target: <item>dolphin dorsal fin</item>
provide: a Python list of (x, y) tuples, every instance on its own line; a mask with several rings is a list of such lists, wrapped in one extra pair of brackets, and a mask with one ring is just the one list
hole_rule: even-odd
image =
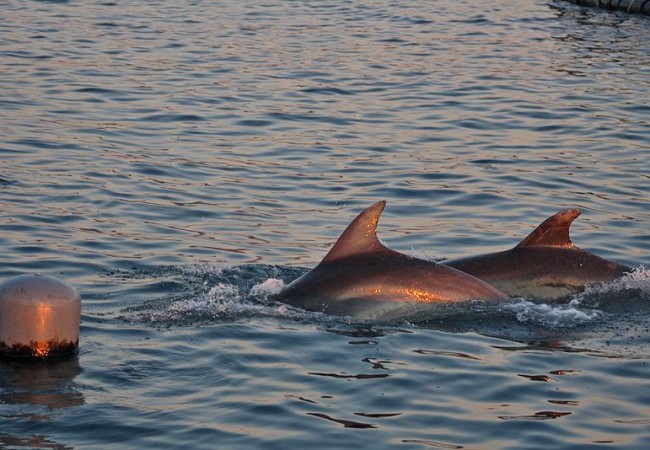
[(561, 247), (574, 247), (569, 234), (569, 230), (572, 223), (582, 212), (578, 209), (568, 209), (559, 212), (546, 220), (541, 224), (530, 234), (516, 246), (516, 248), (542, 246)]
[(321, 263), (331, 262), (339, 259), (359, 254), (364, 254), (386, 250), (385, 246), (378, 241), (376, 231), (379, 218), (385, 206), (386, 202), (382, 200), (374, 204), (365, 210), (356, 217), (345, 230), (331, 249), (324, 258)]

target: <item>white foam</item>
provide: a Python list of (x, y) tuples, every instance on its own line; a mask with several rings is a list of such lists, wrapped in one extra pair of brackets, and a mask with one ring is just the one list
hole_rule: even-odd
[(535, 303), (523, 299), (515, 303), (504, 305), (504, 309), (513, 311), (518, 321), (523, 322), (527, 322), (553, 328), (558, 327), (573, 327), (583, 323), (591, 321), (601, 316), (603, 311), (591, 309), (580, 309), (580, 300), (572, 300), (569, 304), (557, 305), (551, 305), (544, 303)]
[(161, 310), (139, 316), (141, 320), (154, 323), (163, 322), (170, 322), (180, 325), (190, 322), (206, 320), (227, 319), (256, 316), (265, 317), (279, 317), (293, 319), (302, 319), (307, 314), (303, 311), (284, 304), (274, 302), (270, 303), (260, 303), (268, 300), (269, 296), (280, 291), (284, 283), (278, 279), (270, 278), (265, 281), (252, 287), (248, 295), (242, 294), (237, 287), (229, 284), (219, 283), (210, 288), (208, 292), (195, 298), (174, 301)]
[(265, 281), (252, 287), (249, 294), (251, 297), (255, 297), (257, 298), (261, 297), (266, 299), (270, 296), (279, 294), (284, 286), (283, 280), (274, 278), (270, 278)]
[(579, 299), (605, 294), (614, 293), (618, 293), (626, 291), (637, 291), (641, 296), (650, 297), (650, 272), (643, 266), (641, 266), (611, 282), (595, 284), (587, 287), (582, 293), (575, 297)]
[(219, 276), (223, 272), (225, 266), (221, 265), (217, 265), (205, 263), (203, 264), (197, 264), (179, 267), (180, 271), (188, 275), (198, 276), (202, 276), (207, 274)]
[(237, 289), (233, 286), (222, 284), (218, 284), (212, 287), (208, 293), (195, 299), (182, 300), (171, 303), (167, 309), (166, 313), (171, 313), (202, 312), (217, 316), (229, 310), (229, 306), (242, 302), (242, 298)]

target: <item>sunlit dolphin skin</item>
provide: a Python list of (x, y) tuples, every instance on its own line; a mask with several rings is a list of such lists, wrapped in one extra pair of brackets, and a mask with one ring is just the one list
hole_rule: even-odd
[(514, 248), (505, 251), (446, 261), (444, 264), (472, 275), (483, 280), (512, 297), (522, 297), (543, 300), (556, 300), (583, 291), (586, 286), (594, 283), (611, 281), (633, 270), (632, 269), (582, 250), (572, 243), (569, 234), (570, 225), (582, 212), (577, 209), (566, 209), (547, 219)]
[(432, 302), (456, 302), (476, 299), (489, 300), (500, 300), (507, 299), (506, 295), (481, 280), (452, 268), (406, 255), (387, 248), (379, 242), (376, 232), (378, 220), (385, 206), (385, 201), (380, 201), (359, 214), (347, 228), (324, 258), (314, 269), (287, 285), (277, 296), (277, 300), (309, 310), (335, 315), (348, 315), (358, 319), (378, 319), (387, 320), (411, 316), (431, 308)]

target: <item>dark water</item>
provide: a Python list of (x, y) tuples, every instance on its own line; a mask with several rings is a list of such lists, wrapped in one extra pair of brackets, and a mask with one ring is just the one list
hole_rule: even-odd
[[(0, 366), (0, 448), (467, 448), (648, 448), (650, 441), (650, 282), (643, 264), (650, 262), (650, 23), (647, 18), (578, 8), (560, 1), (400, 1), (91, 2), (90, 1), (4, 1), (0, 12), (0, 278), (36, 271), (63, 278), (77, 287), (83, 298), (80, 356), (48, 365), (3, 362)], [(543, 219), (565, 207), (579, 207), (584, 211), (573, 227), (573, 241), (582, 248), (640, 269), (625, 279), (592, 289), (562, 305), (535, 304), (522, 298), (492, 307), (478, 303), (435, 309), (425, 323), (359, 323), (302, 311), (269, 301), (267, 295), (317, 263), (355, 213), (382, 198), (389, 201), (378, 231), (391, 248), (431, 259), (462, 256), (512, 247)]]

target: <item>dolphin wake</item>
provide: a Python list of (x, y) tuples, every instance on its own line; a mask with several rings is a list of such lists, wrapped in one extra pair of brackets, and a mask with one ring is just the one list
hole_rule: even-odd
[(608, 313), (625, 310), (636, 311), (650, 308), (650, 273), (645, 268), (641, 267), (611, 282), (598, 283), (587, 287), (583, 292), (574, 295), (568, 303), (559, 304), (534, 302), (527, 299), (521, 299), (513, 303), (506, 304), (504, 308), (514, 312), (518, 321), (538, 324), (550, 328), (573, 328), (585, 323), (600, 319)]
[[(172, 291), (163, 293), (160, 298), (147, 300), (138, 305), (121, 309), (117, 314), (122, 320), (159, 326), (195, 326), (253, 318), (273, 318), (331, 326), (336, 324), (369, 323), (364, 321), (312, 312), (271, 300), (289, 281), (304, 273), (308, 269), (261, 265), (245, 265), (225, 267), (203, 266), (170, 267), (122, 273), (121, 277), (144, 278), (150, 283), (174, 280), (169, 286), (177, 286)], [(612, 282), (595, 284), (565, 302), (542, 302), (524, 298), (519, 298), (499, 303), (473, 301), (450, 304), (433, 304), (430, 312), (425, 316), (408, 318), (397, 323), (383, 323), (383, 325), (411, 326), (423, 326), (462, 332), (471, 331), (521, 340), (535, 337), (542, 331), (547, 334), (586, 333), (602, 324), (629, 320), (629, 315), (650, 314), (650, 271), (640, 267)]]

